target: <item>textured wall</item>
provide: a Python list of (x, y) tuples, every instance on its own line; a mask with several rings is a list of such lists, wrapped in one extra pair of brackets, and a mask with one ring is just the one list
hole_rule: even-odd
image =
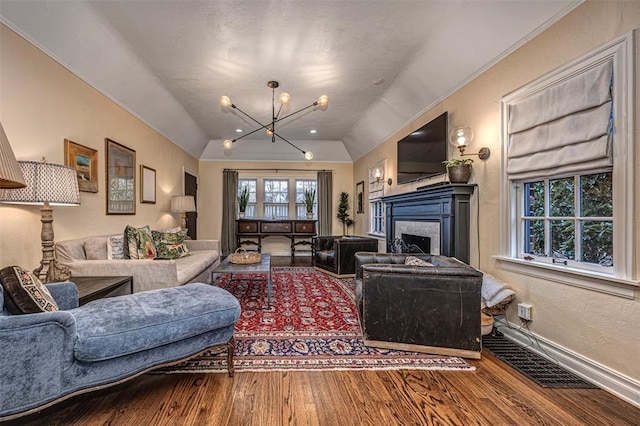
[[(593, 1), (584, 4), (560, 21), (444, 100), (409, 126), (400, 130), (381, 145), (354, 164), (354, 181), (366, 180), (368, 167), (387, 157), (388, 175), (395, 179), (396, 141), (446, 111), (450, 113), (450, 126), (467, 125), (473, 127), (475, 138), (469, 152), (476, 152), (482, 145), (491, 148), (491, 157), (486, 163), (475, 159), (472, 181), (479, 185), (472, 199), (471, 264), (512, 284), (517, 293), (518, 301), (530, 302), (534, 308), (534, 318), (531, 327), (532, 331), (557, 344), (633, 379), (640, 380), (640, 364), (636, 360), (640, 345), (640, 333), (636, 324), (640, 314), (640, 295), (636, 290), (636, 300), (629, 300), (504, 271), (491, 256), (499, 254), (500, 180), (500, 103), (501, 97), (640, 25), (640, 2), (605, 2)], [(387, 187), (387, 193), (410, 192), (423, 183)], [(640, 221), (639, 186), (636, 186), (636, 230)], [(508, 311), (509, 320), (517, 322), (515, 302)], [(636, 123), (636, 147), (640, 138), (638, 122)], [(366, 232), (364, 224), (358, 223), (358, 233)], [(640, 264), (640, 250), (636, 249), (636, 264)], [(636, 248), (640, 247), (640, 238), (636, 235)], [(637, 166), (634, 181), (639, 182)], [(458, 153), (450, 153), (450, 157), (459, 157)]]
[[(38, 49), (4, 26), (0, 24), (0, 118), (18, 160), (38, 160), (45, 156), (48, 162), (64, 164), (64, 138), (98, 150), (99, 193), (81, 192), (81, 207), (53, 207), (55, 240), (122, 232), (127, 223), (137, 226), (148, 224), (153, 228), (176, 225), (180, 219), (169, 211), (170, 196), (182, 193), (182, 167), (197, 171), (199, 162), (84, 82)], [(16, 264), (35, 269), (41, 258), (40, 231), (41, 227), (39, 207), (0, 204), (0, 267)], [(105, 136), (136, 151), (136, 215), (105, 215)], [(141, 204), (139, 196), (139, 164), (157, 169), (157, 204)]]

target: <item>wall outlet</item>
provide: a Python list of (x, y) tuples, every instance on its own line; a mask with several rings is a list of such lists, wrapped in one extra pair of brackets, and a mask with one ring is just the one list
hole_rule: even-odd
[(520, 303), (516, 306), (518, 306), (518, 317), (522, 319), (522, 320), (531, 321), (532, 319), (532, 305), (527, 303)]

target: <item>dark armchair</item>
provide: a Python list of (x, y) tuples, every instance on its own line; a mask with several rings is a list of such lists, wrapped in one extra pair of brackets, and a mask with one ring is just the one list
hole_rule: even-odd
[(313, 238), (312, 243), (312, 257), (314, 266), (324, 271), (340, 276), (355, 275), (355, 253), (360, 251), (365, 252), (378, 252), (378, 240), (374, 238), (351, 236), (318, 236)]
[[(480, 320), (482, 273), (454, 258), (435, 255), (419, 254), (356, 253), (356, 292), (365, 345), (377, 347), (450, 355), (479, 359), (481, 350), (481, 327)], [(410, 266), (403, 263), (410, 254), (433, 264), (433, 266)]]

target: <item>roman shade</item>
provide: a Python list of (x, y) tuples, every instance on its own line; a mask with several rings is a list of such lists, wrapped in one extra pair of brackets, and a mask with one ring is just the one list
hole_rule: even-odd
[(611, 59), (603, 63), (565, 79), (537, 93), (509, 105), (508, 130), (507, 172), (509, 180), (521, 180), (531, 178), (541, 178), (563, 174), (569, 174), (611, 166), (612, 157), (613, 104), (612, 100), (613, 66)]

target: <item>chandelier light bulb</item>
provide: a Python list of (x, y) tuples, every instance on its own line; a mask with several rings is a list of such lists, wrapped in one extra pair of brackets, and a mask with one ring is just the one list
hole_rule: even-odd
[(282, 92), (279, 98), (280, 102), (282, 105), (286, 105), (290, 103), (291, 99), (291, 97), (288, 93), (284, 92)]
[(266, 130), (267, 135), (272, 136), (274, 132), (273, 131), (271, 128), (267, 127)]
[(305, 151), (304, 154), (305, 159), (308, 160), (312, 160), (314, 155), (313, 154), (311, 151)]
[(220, 99), (220, 105), (223, 107), (230, 107), (232, 103), (230, 97), (223, 95)]
[(329, 99), (327, 95), (323, 95), (318, 98), (318, 103), (321, 107), (325, 107), (328, 105), (329, 101)]
[(233, 142), (229, 139), (227, 139), (223, 141), (223, 148), (227, 150), (228, 150), (232, 148)]

